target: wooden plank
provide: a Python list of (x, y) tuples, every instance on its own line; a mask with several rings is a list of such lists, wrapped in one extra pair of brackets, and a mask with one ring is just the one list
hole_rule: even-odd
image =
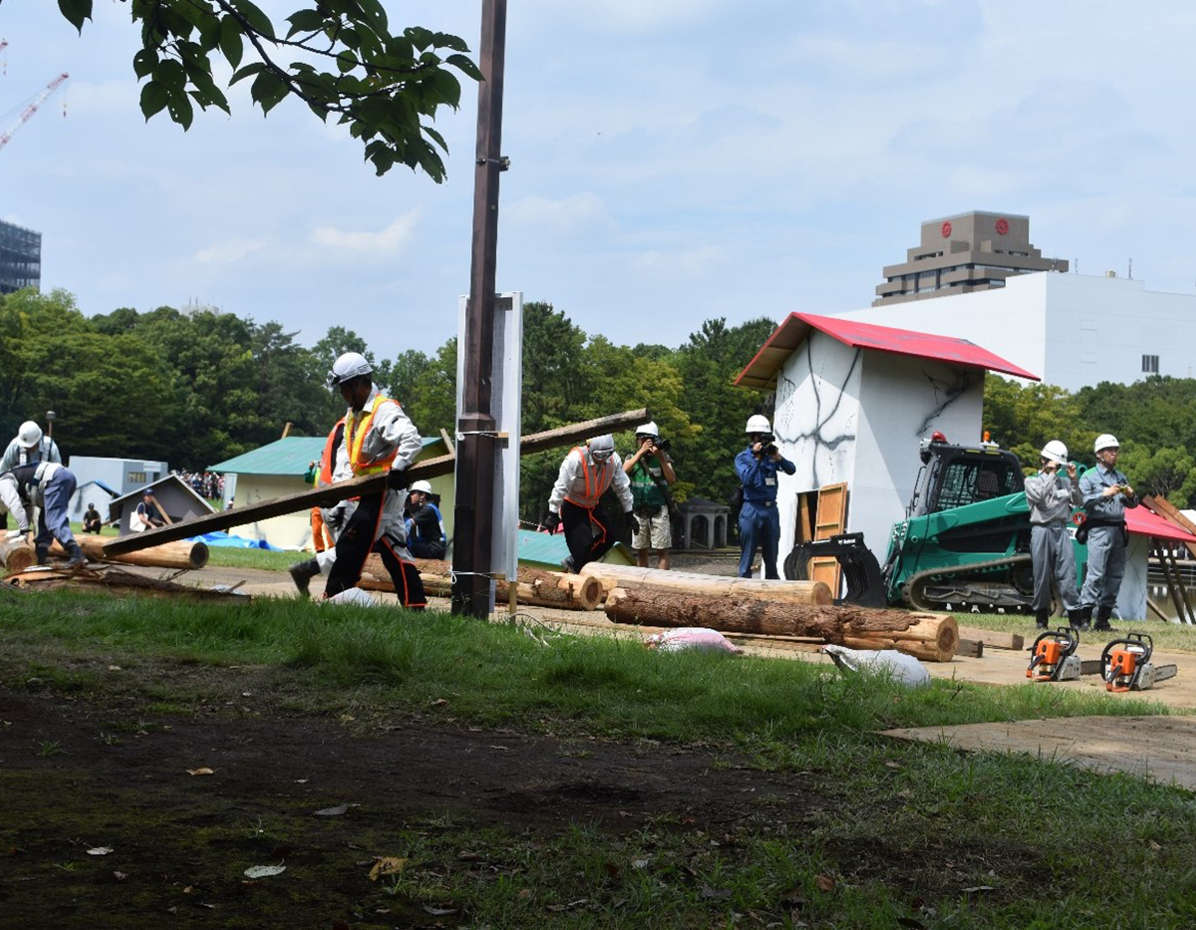
[[(1149, 509), (1170, 522), (1187, 530), (1196, 535), (1196, 524), (1186, 518), (1181, 511), (1176, 508), (1163, 497), (1147, 496), (1142, 498), (1141, 503)], [(1184, 544), (1190, 553), (1196, 558), (1196, 543), (1186, 542)]]
[(796, 544), (806, 543), (812, 539), (812, 523), (810, 511), (810, 492), (801, 492), (798, 496), (799, 501), (798, 516), (798, 523), (795, 534)]
[(983, 658), (984, 644), (982, 640), (964, 639), (960, 638), (955, 655), (958, 657)]
[(1025, 647), (1025, 637), (1021, 634), (1012, 634), (962, 626), (958, 628), (960, 637), (979, 642), (987, 647), (1017, 651), (1022, 651)]
[[(169, 526), (121, 537), (105, 543), (104, 551), (107, 556), (114, 556), (185, 538), (309, 509), (314, 506), (329, 506), (345, 499), (384, 490), (387, 479), (386, 473), (361, 477), (247, 506), (205, 515)], [(648, 409), (642, 408), (526, 436), (521, 439), (521, 452), (525, 454), (561, 446), (620, 429), (632, 428), (649, 418)], [(414, 463), (406, 472), (407, 480), (429, 479), (454, 472), (456, 455), (446, 455)]]
[[(825, 540), (844, 531), (845, 526), (847, 491), (847, 483), (837, 483), (819, 488), (814, 534), (814, 540)], [(829, 587), (834, 597), (838, 599), (841, 589), (841, 566), (834, 556), (821, 556), (810, 559), (809, 576), (812, 580), (825, 582)]]
[(1161, 609), (1150, 597), (1147, 597), (1147, 605), (1149, 610), (1155, 614), (1158, 619), (1164, 622), (1171, 622), (1171, 618), (1165, 613)]

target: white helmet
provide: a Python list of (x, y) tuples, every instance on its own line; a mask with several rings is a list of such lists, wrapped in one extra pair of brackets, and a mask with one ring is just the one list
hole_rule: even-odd
[(43, 432), (36, 422), (32, 421), (25, 421), (20, 426), (17, 437), (19, 444), (27, 448), (31, 449), (37, 446), (41, 441), (43, 437)]
[(1043, 448), (1040, 453), (1042, 458), (1056, 463), (1060, 465), (1068, 465), (1068, 450), (1064, 443), (1058, 440), (1051, 440)]
[(432, 489), (430, 483), (425, 480), (417, 480), (411, 484), (409, 491), (414, 492), (421, 492), (425, 494), (432, 494)]
[(772, 431), (768, 418), (762, 415), (757, 414), (749, 417), (745, 430), (746, 434), (769, 433)]
[(611, 434), (605, 434), (591, 438), (588, 442), (588, 446), (591, 454), (594, 459), (599, 462), (606, 461), (614, 452), (615, 448), (613, 438)]
[(1094, 445), (1094, 452), (1099, 452), (1105, 449), (1118, 449), (1120, 445), (1116, 437), (1110, 434), (1102, 434), (1096, 438)]
[(653, 420), (638, 427), (635, 431), (636, 436), (646, 436), (659, 437), (658, 427)]
[(335, 362), (332, 369), (328, 376), (328, 384), (330, 388), (334, 388), (344, 382), (358, 376), (372, 374), (373, 370), (372, 366), (364, 356), (356, 352), (348, 352), (341, 355)]

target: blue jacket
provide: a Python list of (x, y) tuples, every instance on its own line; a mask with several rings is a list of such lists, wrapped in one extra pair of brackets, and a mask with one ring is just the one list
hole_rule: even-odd
[(781, 462), (776, 462), (768, 455), (757, 460), (750, 446), (738, 454), (735, 460), (735, 467), (743, 487), (744, 503), (774, 503), (777, 498), (778, 484), (776, 474), (780, 470), (791, 476), (796, 470), (795, 464), (782, 457)]

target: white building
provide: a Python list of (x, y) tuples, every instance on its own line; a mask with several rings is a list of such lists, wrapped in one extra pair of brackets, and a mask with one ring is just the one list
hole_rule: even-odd
[(1155, 374), (1181, 378), (1196, 377), (1196, 295), (1149, 291), (1143, 281), (1114, 277), (1042, 272), (1009, 277), (1002, 288), (900, 303), (845, 312), (836, 317), (967, 339), (1025, 369), (1040, 374), (1042, 381), (1071, 391), (1109, 381), (1129, 384)]

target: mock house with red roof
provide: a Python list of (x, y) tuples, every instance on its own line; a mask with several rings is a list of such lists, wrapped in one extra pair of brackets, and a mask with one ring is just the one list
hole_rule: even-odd
[[(952, 443), (966, 444), (982, 440), (984, 379), (987, 371), (1033, 380), (1039, 377), (969, 341), (815, 314), (793, 313), (782, 322), (735, 381), (740, 386), (776, 390), (773, 428), (781, 453), (797, 466), (794, 476), (779, 474), (778, 510), (781, 522), (780, 554), (782, 559), (794, 548), (801, 495), (844, 481), (848, 487), (845, 532), (863, 532), (866, 544), (883, 563), (892, 525), (903, 518), (921, 466), (919, 443), (939, 431)], [(1145, 618), (1149, 537), (1196, 542), (1196, 537), (1139, 507), (1129, 512), (1128, 525), (1132, 536), (1118, 608), (1119, 618)]]

